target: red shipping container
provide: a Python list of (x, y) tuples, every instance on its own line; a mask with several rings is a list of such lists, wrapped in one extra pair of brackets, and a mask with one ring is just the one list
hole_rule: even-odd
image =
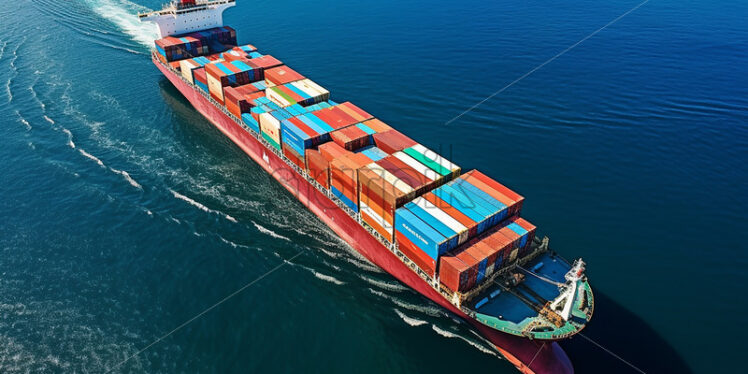
[(330, 115), (334, 117), (337, 125), (336, 129), (338, 129), (353, 125), (359, 122), (356, 118), (352, 116), (347, 113), (339, 106), (334, 106), (326, 109)]
[(281, 86), (276, 86), (276, 88), (292, 99), (298, 103), (304, 101), (305, 99), (295, 92), (293, 91), (285, 85), (279, 85)]
[(406, 136), (395, 129), (372, 135), (376, 146), (388, 154), (393, 154), (404, 149), (414, 146), (416, 142)]
[(486, 239), (487, 244), (488, 244), (496, 251), (497, 255), (493, 262), (500, 262), (503, 264), (504, 260), (509, 258), (512, 248), (512, 241), (497, 230), (491, 233)]
[(513, 221), (518, 225), (528, 231), (526, 244), (525, 247), (520, 250), (520, 255), (525, 255), (531, 249), (532, 245), (531, 245), (535, 237), (536, 233), (536, 226), (522, 218), (518, 217)]
[(282, 62), (270, 55), (266, 55), (256, 58), (250, 59), (246, 62), (249, 66), (257, 69), (261, 71), (275, 67), (283, 65)]
[(432, 277), (435, 275), (436, 265), (436, 261), (429, 256), (416, 246), (402, 234), (398, 234), (396, 230), (396, 238), (399, 250), (404, 254), (420, 268)]
[(472, 170), (465, 175), (474, 177), (500, 193), (504, 195), (515, 202), (516, 206), (515, 210), (518, 214), (520, 212), (524, 199), (524, 197), (518, 194), (500, 183), (485, 175), (477, 170)]
[(477, 277), (479, 266), (480, 260), (467, 251), (464, 246), (463, 249), (458, 252), (456, 256), (458, 260), (459, 260), (468, 266), (468, 270), (467, 283), (460, 285), (460, 291), (462, 292), (467, 291), (471, 289), (476, 285), (477, 281)]
[(357, 170), (360, 166), (348, 157), (344, 157), (333, 160), (330, 164), (331, 180), (331, 184), (347, 197), (356, 205), (358, 202), (357, 179)]
[(365, 125), (376, 132), (379, 133), (391, 130), (393, 129), (388, 125), (378, 119), (374, 118), (363, 122), (364, 126)]
[(265, 95), (253, 85), (249, 84), (235, 87), (224, 87), (224, 94), (225, 104), (229, 112), (240, 118), (242, 113), (246, 113), (250, 111), (253, 106), (252, 100)]
[(345, 157), (351, 153), (340, 146), (334, 142), (329, 142), (321, 145), (318, 148), (323, 157), (328, 161), (328, 163), (337, 158)]
[(387, 181), (377, 172), (366, 167), (358, 169), (359, 177), (359, 185), (363, 192), (364, 197), (370, 199), (377, 201), (384, 210), (394, 217), (394, 210), (400, 207), (404, 204), (412, 199), (412, 194), (406, 194), (398, 188)]
[(266, 69), (264, 73), (265, 79), (268, 85), (280, 85), (300, 80), (305, 79), (305, 77), (287, 66), (280, 66)]
[(357, 121), (341, 110), (335, 107), (328, 108), (322, 109), (312, 112), (316, 116), (322, 120), (330, 126), (336, 130), (344, 128), (357, 123)]
[[(375, 206), (370, 205), (365, 202), (359, 202), (361, 209), (361, 216), (363, 220), (389, 241), (392, 242), (394, 239), (393, 234), (394, 236), (393, 226), (391, 221), (381, 222), (382, 217), (378, 212), (382, 210), (381, 207)], [(368, 208), (368, 210), (363, 208), (365, 204)], [(373, 214), (369, 214), (370, 211)], [(384, 225), (388, 227), (382, 226)]]
[[(433, 180), (417, 171), (395, 156), (389, 156), (377, 162), (383, 167), (411, 186), (415, 190), (415, 195), (418, 196), (432, 189), (434, 185)], [(384, 165), (389, 165), (390, 168), (384, 167)], [(398, 172), (393, 172), (394, 170)]]
[(510, 262), (514, 261), (517, 257), (519, 253), (518, 247), (520, 236), (508, 227), (503, 227), (498, 230), (498, 232), (507, 238), (511, 243), (509, 248), (507, 249), (505, 259), (504, 257), (504, 262)]
[(320, 136), (317, 132), (310, 128), (304, 123), (296, 117), (294, 117), (289, 119), (289, 122), (293, 123), (296, 126), (303, 132), (309, 136), (314, 139), (319, 137)]
[(345, 102), (336, 106), (342, 110), (350, 116), (354, 118), (358, 122), (363, 122), (369, 120), (373, 118), (373, 116), (366, 112), (350, 102)]
[(329, 163), (318, 150), (306, 149), (305, 160), (306, 164), (306, 168), (310, 175), (319, 183), (326, 188), (329, 188)]
[(460, 291), (460, 284), (466, 284), (469, 273), (469, 267), (454, 256), (448, 254), (440, 257), (439, 262), (439, 278), (441, 283), (449, 289), (453, 291)]
[(284, 142), (282, 142), (282, 150), (284, 155), (288, 158), (296, 165), (300, 168), (303, 169), (305, 168), (305, 163), (303, 157), (302, 157), (294, 150)]
[(204, 68), (193, 69), (193, 75), (195, 80), (204, 84), (207, 85), (207, 77), (206, 72)]
[(342, 147), (350, 151), (354, 151), (363, 147), (369, 145), (370, 136), (363, 130), (355, 126), (350, 126), (345, 128), (331, 132), (330, 135), (333, 141), (334, 141)]
[(386, 221), (390, 223), (394, 223), (394, 207), (393, 202), (395, 198), (390, 196), (388, 193), (381, 189), (381, 186), (375, 183), (368, 183), (371, 178), (376, 178), (375, 173), (365, 168), (359, 169), (359, 200), (366, 204)]

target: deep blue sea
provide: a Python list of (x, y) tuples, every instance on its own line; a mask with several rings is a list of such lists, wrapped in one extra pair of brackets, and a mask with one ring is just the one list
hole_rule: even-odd
[[(0, 373), (103, 373), (222, 373), (271, 372), (294, 373), (514, 373), (513, 367), (498, 357), (463, 323), (362, 259), (196, 112), (151, 63), (148, 52), (156, 30), (136, 20), (136, 12), (160, 7), (160, 0), (18, 0), (0, 8)], [(224, 19), (238, 31), (239, 39), (277, 57), (330, 90), (335, 101), (350, 100), (429, 147), (439, 149), (466, 170), (477, 168), (527, 196), (523, 215), (539, 226), (557, 252), (585, 259), (597, 299), (596, 315), (583, 334), (648, 373), (744, 372), (745, 323), (748, 252), (744, 237), (748, 226), (748, 1), (652, 0), (546, 64), (447, 126), (445, 122), (537, 67), (638, 5), (639, 0), (589, 1), (298, 1), (240, 0)], [(562, 343), (579, 373), (635, 373), (632, 369), (580, 336)], [(285, 261), (284, 266), (162, 340), (150, 343)]]

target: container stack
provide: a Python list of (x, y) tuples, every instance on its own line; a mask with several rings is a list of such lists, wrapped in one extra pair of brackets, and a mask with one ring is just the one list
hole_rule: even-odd
[(180, 67), (180, 72), (185, 79), (194, 84), (194, 76), (193, 71), (202, 68), (208, 64), (212, 61), (203, 56), (190, 59), (187, 59), (179, 61)]
[(265, 70), (265, 81), (268, 87), (272, 87), (277, 85), (281, 85), (305, 79), (305, 77), (294, 70), (287, 66), (278, 66)]
[(252, 67), (243, 61), (238, 60), (229, 62), (215, 62), (205, 65), (205, 69), (208, 77), (208, 86), (211, 96), (220, 103), (224, 104), (224, 87), (231, 86), (236, 86), (248, 84), (259, 79), (257, 69)]
[(269, 87), (267, 90), (267, 97), (282, 107), (289, 107), (297, 104), (306, 107), (328, 100), (330, 95), (329, 91), (325, 89), (308, 79), (304, 79), (297, 81)]
[(343, 201), (348, 207), (357, 212), (359, 211), (359, 175), (358, 170), (374, 162), (364, 154), (360, 153), (347, 152), (344, 156), (336, 158), (330, 162), (330, 176), (331, 192)]
[[(520, 217), (508, 219), (502, 226), (498, 226), (463, 246), (442, 256), (439, 265), (439, 272), (440, 282), (451, 290), (459, 292), (466, 292), (474, 287), (490, 276), (504, 265), (516, 260), (518, 253), (527, 252), (534, 237), (535, 231), (535, 226)], [(531, 231), (525, 228), (531, 228)]]
[(209, 91), (208, 85), (207, 76), (206, 72), (204, 68), (199, 68), (193, 70), (194, 83), (198, 88), (203, 90), (206, 93), (210, 92)]
[(196, 57), (208, 54), (221, 52), (236, 45), (236, 33), (231, 27), (221, 27), (178, 36), (168, 36), (155, 41), (156, 51), (159, 59), (165, 63), (190, 58)]
[(389, 131), (385, 130), (373, 135), (373, 141), (379, 148), (390, 154), (393, 154), (397, 152), (416, 145), (417, 143), (397, 130), (391, 129)]
[(255, 100), (265, 96), (262, 85), (255, 83), (233, 87), (229, 86), (224, 88), (224, 95), (225, 105), (228, 111), (240, 118), (243, 113), (247, 113), (255, 106)]
[(284, 152), (295, 164), (299, 165), (304, 169), (306, 164), (305, 159), (306, 150), (329, 140), (329, 134), (332, 129), (323, 122), (315, 122), (313, 118), (305, 113), (299, 116), (287, 119), (281, 122), (281, 133)]
[(210, 53), (208, 47), (203, 40), (189, 36), (179, 37), (168, 36), (161, 39), (155, 40), (156, 50), (160, 60), (165, 63), (199, 56)]
[(309, 149), (305, 149), (305, 155), (306, 169), (310, 176), (323, 186), (325, 188), (329, 189), (330, 186), (329, 181), (329, 162), (322, 154), (319, 150)]
[(396, 210), (415, 197), (415, 190), (407, 183), (380, 166), (378, 162), (373, 162), (358, 170), (359, 182), (358, 189), (362, 220), (378, 232), (389, 241), (394, 241), (396, 220), (395, 215)]
[(253, 67), (259, 73), (258, 80), (263, 80), (265, 71), (272, 68), (282, 66), (282, 62), (270, 55), (262, 55), (264, 56), (255, 57), (245, 61), (248, 65)]
[(230, 49), (218, 55), (223, 59), (227, 61), (241, 60), (245, 60), (260, 57), (263, 55), (258, 53), (256, 47), (250, 44), (239, 46)]
[(262, 137), (274, 147), (280, 151), (282, 151), (281, 140), (281, 127), (280, 125), (282, 121), (292, 118), (292, 115), (285, 110), (280, 109), (260, 114), (259, 119), (259, 125)]
[(350, 102), (347, 102), (330, 107), (318, 110), (312, 112), (315, 116), (337, 130), (362, 122), (372, 119), (374, 117), (362, 110)]
[[(461, 176), (460, 167), (391, 127), (350, 102), (338, 104), (330, 100), (330, 92), (269, 55), (261, 55), (252, 44), (235, 47), (235, 32), (227, 27), (157, 41), (157, 51), (164, 62), (169, 62), (186, 79), (225, 105), (227, 109), (300, 168), (354, 211), (359, 212), (361, 220), (390, 242), (396, 242), (400, 250), (422, 270), (433, 277), (437, 275), (444, 286), (456, 292), (468, 292), (503, 267), (529, 254), (536, 230), (535, 226), (519, 216), (525, 198), (475, 169)], [(214, 53), (203, 57), (209, 50)]]

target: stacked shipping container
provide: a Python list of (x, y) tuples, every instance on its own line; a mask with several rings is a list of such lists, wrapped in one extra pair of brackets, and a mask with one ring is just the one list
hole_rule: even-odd
[(231, 48), (220, 55), (190, 58), (188, 51), (204, 52), (219, 44), (223, 44), (235, 37), (223, 30), (214, 34), (181, 37), (178, 41), (166, 38), (156, 43), (163, 60), (174, 59), (183, 77), (208, 93), (288, 158), (360, 215), (362, 220), (389, 241), (398, 243), (400, 250), (421, 269), (432, 276), (439, 274), (442, 284), (454, 291), (465, 292), (479, 284), (501, 267), (527, 254), (536, 231), (535, 226), (518, 216), (525, 198), (474, 169), (460, 177), (460, 168), (438, 154), (411, 139), (349, 102), (337, 104), (329, 100), (330, 92), (268, 55), (260, 55), (252, 45)]

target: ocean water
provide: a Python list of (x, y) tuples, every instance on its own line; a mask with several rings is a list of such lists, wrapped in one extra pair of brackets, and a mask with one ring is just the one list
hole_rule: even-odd
[[(133, 18), (138, 11), (158, 8), (161, 1), (94, 0), (20, 0), (0, 12), (0, 372), (174, 373), (183, 372), (409, 372), (515, 372), (463, 323), (360, 258), (197, 113), (151, 64), (148, 52), (156, 31)], [(350, 100), (428, 146), (440, 150), (465, 169), (479, 168), (526, 196), (525, 215), (551, 237), (552, 246), (569, 257), (584, 257), (597, 299), (596, 316), (583, 334), (646, 372), (743, 372), (741, 331), (748, 252), (745, 243), (748, 171), (748, 2), (651, 0), (450, 124), (444, 123), (640, 4), (636, 1), (515, 2), (511, 1), (280, 1), (240, 1), (224, 18), (238, 33), (239, 39), (277, 57), (331, 90), (336, 101)], [(579, 373), (634, 373), (632, 369), (580, 336), (562, 343)], [(284, 261), (286, 265), (156, 344), (149, 344)]]

